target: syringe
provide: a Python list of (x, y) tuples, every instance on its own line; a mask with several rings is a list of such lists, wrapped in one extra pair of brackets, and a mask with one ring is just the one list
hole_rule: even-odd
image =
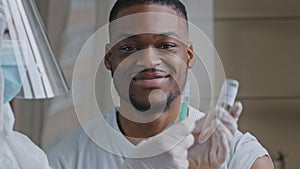
[(190, 90), (191, 82), (188, 74), (187, 78), (185, 88), (184, 88), (181, 100), (181, 104), (180, 113), (178, 119), (179, 122), (183, 120), (187, 116), (188, 108), (190, 97)]

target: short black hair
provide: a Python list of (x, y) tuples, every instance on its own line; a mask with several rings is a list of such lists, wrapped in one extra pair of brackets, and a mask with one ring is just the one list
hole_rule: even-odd
[(119, 13), (121, 11), (132, 6), (146, 4), (154, 4), (171, 7), (173, 9), (182, 17), (183, 17), (187, 22), (188, 20), (186, 9), (184, 5), (178, 0), (117, 0), (110, 12), (109, 21), (110, 22), (114, 21), (113, 20), (117, 19), (117, 16)]

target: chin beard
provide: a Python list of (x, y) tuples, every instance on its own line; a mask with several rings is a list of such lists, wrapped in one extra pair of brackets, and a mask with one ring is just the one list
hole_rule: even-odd
[(154, 113), (163, 112), (167, 111), (170, 107), (172, 102), (180, 95), (180, 92), (177, 92), (174, 94), (171, 93), (167, 98), (166, 104), (162, 103), (158, 103), (154, 105), (151, 105), (149, 101), (149, 100), (146, 102), (139, 100), (141, 99), (136, 98), (134, 94), (130, 94), (129, 97), (131, 103), (135, 109), (141, 112)]

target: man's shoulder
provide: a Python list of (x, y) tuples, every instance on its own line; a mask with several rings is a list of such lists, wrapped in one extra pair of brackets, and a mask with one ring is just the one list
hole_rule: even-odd
[[(80, 143), (81, 144), (87, 141), (89, 138), (85, 130), (87, 129), (87, 127), (81, 126), (72, 131), (55, 145), (49, 150), (50, 152), (56, 149), (61, 150), (61, 148), (74, 147), (78, 147)], [(103, 113), (103, 118), (110, 124), (113, 120), (115, 116), (115, 113), (113, 112), (109, 112), (107, 113)], [(101, 117), (98, 117), (94, 119), (89, 121), (86, 125), (87, 126), (92, 126), (99, 121), (96, 120)]]
[[(87, 126), (95, 126), (97, 127), (96, 123), (98, 122), (96, 117), (95, 119), (89, 121), (86, 125), (86, 126), (82, 126), (76, 129), (75, 129), (61, 140), (55, 145), (47, 151), (47, 155), (49, 159), (49, 161), (52, 167), (61, 168), (65, 166), (67, 168), (72, 166), (73, 164), (70, 163), (70, 161), (74, 162), (75, 159), (75, 162), (80, 155), (81, 154), (87, 152), (86, 150), (95, 149), (99, 149), (97, 145), (96, 146), (92, 140), (91, 140), (86, 131), (87, 130)], [(104, 113), (102, 117), (108, 122), (106, 123), (111, 123), (115, 117), (115, 113), (113, 112), (107, 112), (109, 113)]]
[(260, 143), (255, 136), (248, 132), (244, 133), (243, 133), (240, 131), (238, 129), (234, 136), (234, 146), (233, 148), (234, 152), (240, 151), (242, 149), (261, 148), (260, 149), (264, 150), (263, 146)]
[(228, 168), (241, 168), (241, 169), (245, 168), (249, 168), (252, 166), (256, 159), (257, 159), (264, 156), (269, 156), (268, 152), (267, 151), (261, 144), (257, 139), (256, 137), (251, 134), (247, 132), (245, 133), (240, 132), (242, 131), (237, 130), (234, 136), (234, 143), (231, 149), (230, 156), (230, 157), (227, 162), (228, 164)]
[(82, 128), (77, 128), (61, 140), (47, 151), (47, 155), (49, 162), (50, 166), (57, 169), (69, 167), (67, 168), (73, 168), (72, 163), (77, 157), (79, 152), (78, 149), (80, 146), (81, 139), (85, 137), (81, 137), (84, 133)]
[(57, 151), (62, 152), (64, 152), (61, 150), (67, 149), (74, 150), (73, 147), (78, 147), (81, 141), (85, 138), (85, 134), (82, 128), (80, 127), (74, 130), (66, 136), (46, 152), (49, 154), (56, 153)]

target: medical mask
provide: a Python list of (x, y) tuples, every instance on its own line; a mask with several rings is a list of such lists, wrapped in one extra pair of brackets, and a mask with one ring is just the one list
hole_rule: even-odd
[(16, 52), (14, 51), (14, 47), (18, 47), (18, 45), (14, 45), (19, 42), (8, 40), (3, 40), (1, 46), (1, 48), (0, 53), (2, 74), (4, 79), (4, 93), (3, 102), (6, 103), (12, 100), (20, 91), (22, 87), (22, 82), (19, 71), (19, 66), (24, 66), (24, 60), (22, 59), (17, 62), (17, 60), (16, 56), (20, 57), (18, 58), (23, 58), (24, 54), (24, 52)]

